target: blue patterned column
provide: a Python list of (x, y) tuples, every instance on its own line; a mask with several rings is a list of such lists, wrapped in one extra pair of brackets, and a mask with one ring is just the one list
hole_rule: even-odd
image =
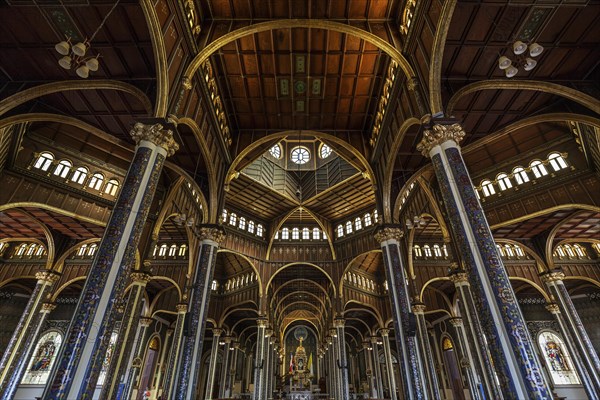
[(390, 329), (381, 329), (382, 340), (383, 344), (384, 356), (385, 354), (386, 367), (388, 378), (390, 394), (390, 400), (397, 400), (396, 385), (393, 367), (393, 363), (390, 345), (389, 338)]
[(147, 125), (136, 123), (131, 134), (137, 145), (135, 154), (117, 199), (101, 243), (92, 264), (78, 304), (60, 352), (56, 369), (43, 395), (44, 400), (88, 400), (92, 398), (108, 346), (115, 319), (116, 307), (123, 295), (142, 232), (166, 157), (173, 154), (179, 148), (173, 139), (172, 131), (163, 129), (161, 124)]
[(163, 390), (162, 395), (164, 399), (169, 399), (169, 395), (175, 391), (175, 380), (181, 345), (183, 338), (183, 331), (185, 319), (187, 312), (187, 303), (180, 303), (176, 305), (177, 314), (177, 318), (173, 334), (173, 338), (165, 371), (165, 377), (162, 386)]
[(453, 326), (456, 332), (457, 341), (460, 349), (460, 364), (463, 368), (469, 385), (470, 393), (470, 397), (475, 400), (483, 399), (479, 390), (480, 384), (475, 366), (475, 362), (471, 351), (469, 348), (463, 325), (462, 318), (458, 317), (454, 317), (449, 319), (450, 324)]
[(345, 328), (344, 330), (345, 320), (342, 318), (334, 318), (334, 325), (336, 332), (337, 351), (338, 358), (336, 361), (336, 367), (339, 371), (338, 375), (340, 380), (338, 385), (339, 389), (339, 399), (344, 400), (349, 400), (349, 381), (348, 377), (349, 363), (346, 350), (345, 339)]
[(400, 243), (403, 233), (398, 225), (383, 225), (375, 232), (375, 238), (380, 244), (388, 283), (394, 321), (397, 345), (399, 367), (403, 392), (408, 400), (420, 400), (425, 398), (424, 384), (423, 379), (424, 373), (422, 364), (419, 357), (416, 339), (409, 330), (411, 312), (406, 273), (400, 249)]
[[(119, 398), (122, 399), (130, 399), (138, 381), (139, 383), (139, 377), (141, 373), (142, 365), (146, 349), (145, 343), (146, 343), (148, 327), (154, 322), (151, 318), (141, 317), (139, 320), (138, 328), (136, 333), (131, 355), (127, 364), (128, 367), (126, 371), (126, 375), (124, 380), (123, 389)], [(138, 390), (142, 390), (145, 388), (138, 388)]]
[(3, 400), (8, 400), (13, 398), (24, 375), (27, 367), (32, 356), (41, 328), (49, 315), (56, 307), (56, 305), (52, 303), (43, 303), (40, 310), (35, 317), (31, 321), (29, 325), (30, 329), (28, 336), (24, 338), (23, 345), (23, 351), (15, 367), (10, 370), (10, 374), (7, 377), (6, 384), (0, 393), (0, 398)]
[(555, 300), (560, 312), (553, 312), (559, 321), (559, 323), (565, 334), (565, 342), (570, 341), (569, 346), (575, 350), (571, 356), (573, 360), (577, 359), (576, 366), (579, 366), (578, 371), (586, 392), (591, 399), (600, 399), (600, 363), (597, 352), (595, 350), (577, 312), (570, 296), (563, 282), (565, 275), (562, 271), (552, 271), (541, 275), (541, 278), (548, 288), (552, 296)]
[(253, 364), (254, 372), (254, 381), (253, 400), (265, 400), (264, 391), (264, 378), (266, 366), (265, 356), (266, 352), (266, 342), (267, 344), (266, 332), (268, 321), (266, 318), (258, 318), (257, 323), (258, 326), (256, 351), (254, 365)]
[(232, 339), (230, 336), (225, 336), (222, 340), (224, 343), (223, 351), (224, 355), (222, 363), (221, 374), (219, 388), (219, 398), (225, 398), (227, 389), (231, 356), (232, 351), (230, 350)]
[(423, 137), (417, 148), (425, 156), (431, 157), (436, 176), (438, 180), (455, 242), (459, 252), (466, 261), (468, 277), (472, 287), (482, 326), (487, 339), (504, 398), (521, 400), (528, 399), (544, 400), (551, 399), (552, 395), (543, 377), (539, 360), (511, 285), (506, 270), (498, 253), (492, 234), (461, 155), (458, 143), (465, 134), (460, 124), (446, 125), (434, 124), (431, 130), (425, 130)]
[(44, 302), (48, 296), (54, 283), (58, 280), (59, 275), (50, 270), (37, 272), (36, 275), (37, 283), (24, 310), (0, 362), (0, 399), (11, 399), (16, 391), (19, 383), (23, 376), (35, 344), (43, 318), (42, 311)]
[(428, 336), (428, 331), (424, 314), (425, 310), (425, 305), (422, 303), (415, 303), (412, 307), (413, 313), (416, 315), (418, 342), (420, 349), (421, 359), (424, 365), (424, 374), (426, 386), (428, 392), (429, 398), (437, 399), (441, 398), (438, 379), (436, 374), (433, 356)]
[(120, 383), (122, 383), (129, 367), (130, 357), (134, 343), (142, 309), (145, 288), (152, 276), (143, 272), (136, 272), (131, 273), (132, 284), (122, 318), (117, 340), (113, 354), (101, 392), (101, 398), (114, 398), (118, 391)]
[(218, 358), (218, 354), (220, 339), (223, 329), (217, 328), (213, 328), (213, 333), (210, 357), (209, 364), (209, 368), (208, 372), (204, 399), (208, 400), (212, 399), (214, 388), (215, 381), (216, 377), (216, 370)]
[(502, 394), (496, 380), (495, 372), (493, 368), (493, 363), (488, 350), (479, 318), (479, 311), (475, 305), (467, 275), (464, 271), (459, 269), (457, 264), (454, 262), (451, 268), (453, 272), (449, 275), (449, 279), (454, 283), (456, 292), (459, 299), (458, 304), (461, 316), (463, 320), (463, 330), (465, 334), (465, 351), (471, 354), (470, 358), (476, 371), (475, 380), (481, 396), (487, 399), (502, 399)]
[(197, 260), (191, 282), (192, 287), (190, 292), (188, 318), (189, 319), (188, 336), (183, 337), (179, 364), (177, 369), (176, 386), (171, 399), (185, 400), (195, 398), (200, 374), (204, 334), (208, 312), (211, 288), (218, 248), (225, 236), (223, 229), (216, 225), (203, 225), (198, 232), (200, 242)]

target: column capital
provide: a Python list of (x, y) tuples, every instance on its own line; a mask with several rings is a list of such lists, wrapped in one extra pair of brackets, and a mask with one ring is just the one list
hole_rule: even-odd
[(44, 283), (52, 284), (56, 282), (60, 277), (60, 274), (57, 273), (53, 271), (47, 270), (43, 270), (45, 271), (40, 271), (36, 272), (35, 276), (38, 281), (42, 281)]
[(345, 324), (345, 319), (343, 318), (335, 318), (333, 324), (335, 328), (344, 328)]
[(220, 246), (223, 241), (224, 241), (226, 234), (222, 226), (214, 224), (207, 224), (200, 226), (197, 232), (200, 240), (202, 241), (206, 240), (210, 240), (216, 242)]
[(53, 311), (57, 306), (55, 303), (48, 302), (44, 302), (43, 304), (42, 302), (41, 312), (49, 313)]
[(220, 328), (213, 328), (212, 330), (214, 338), (215, 337), (220, 337), (224, 330)]
[(560, 313), (560, 309), (558, 304), (554, 303), (550, 303), (545, 306), (545, 307), (550, 313), (554, 314), (558, 314)]
[(265, 331), (265, 337), (270, 338), (272, 337), (273, 333), (273, 329), (272, 329), (268, 327), (267, 327)]
[(146, 286), (149, 281), (150, 281), (152, 277), (149, 273), (139, 271), (135, 271), (130, 274), (130, 275), (132, 282), (139, 284), (142, 286)]
[(419, 81), (417, 77), (413, 76), (408, 78), (406, 84), (407, 82), (407, 87), (409, 91), (415, 91), (416, 89), (419, 85)]
[(158, 123), (150, 125), (139, 122), (134, 125), (130, 133), (136, 144), (143, 140), (149, 141), (156, 145), (161, 147), (166, 150), (167, 156), (171, 156), (179, 149), (179, 145), (175, 141), (173, 137), (173, 131), (169, 129), (164, 129), (162, 124)]
[(465, 133), (461, 125), (457, 123), (452, 124), (434, 124), (431, 128), (424, 131), (422, 140), (417, 146), (417, 151), (420, 151), (425, 157), (429, 157), (430, 151), (435, 147), (449, 140), (453, 141), (458, 145), (465, 135)]
[(175, 307), (177, 311), (179, 314), (183, 314), (187, 312), (188, 306), (188, 304), (186, 303), (178, 303)]
[(233, 338), (230, 336), (224, 336), (222, 339), (222, 340), (225, 344), (229, 344), (231, 343)]
[(153, 320), (152, 318), (145, 317), (141, 317), (139, 320), (140, 325), (144, 327), (148, 327), (152, 324)]
[(390, 329), (386, 328), (384, 328), (380, 330), (380, 332), (383, 338), (384, 337), (389, 337)]
[(395, 224), (390, 224), (388, 225), (383, 225), (377, 228), (374, 234), (375, 240), (380, 244), (388, 240), (394, 240), (398, 241), (405, 235), (401, 228), (401, 225)]
[(377, 344), (378, 342), (378, 338), (375, 336), (371, 336), (369, 339), (372, 345), (373, 344)]
[(266, 328), (268, 325), (268, 319), (263, 317), (264, 318), (259, 318), (257, 319), (257, 323), (258, 327)]
[(461, 284), (468, 284), (468, 277), (467, 273), (461, 270), (452, 273), (448, 276), (451, 281), (456, 285)]
[(450, 324), (455, 328), (463, 326), (463, 321), (461, 317), (453, 317), (449, 319)]
[(558, 271), (554, 271), (546, 272), (539, 275), (542, 281), (546, 283), (555, 282), (564, 280), (565, 276), (564, 272), (563, 272), (559, 270)]
[(417, 302), (419, 303), (414, 303), (411, 308), (414, 314), (424, 314), (426, 307), (424, 303), (423, 303)]

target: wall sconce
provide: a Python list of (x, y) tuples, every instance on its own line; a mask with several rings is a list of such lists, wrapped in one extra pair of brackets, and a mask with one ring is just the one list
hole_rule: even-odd
[(184, 225), (190, 228), (194, 226), (195, 220), (193, 217), (189, 217), (184, 213), (179, 213), (173, 217), (173, 221), (176, 225), (180, 227)]
[(414, 216), (412, 222), (411, 220), (407, 218), (405, 224), (408, 229), (412, 229), (416, 227), (421, 227), (426, 226), (427, 222), (425, 218), (421, 216)]
[(533, 59), (538, 56), (543, 52), (544, 48), (536, 42), (528, 45), (518, 39), (517, 41), (513, 43), (512, 48), (513, 52), (516, 57), (512, 60), (506, 56), (501, 56), (498, 61), (499, 68), (505, 71), (505, 75), (508, 79), (514, 77), (518, 72), (519, 68), (523, 68), (526, 72), (532, 70), (537, 65), (537, 61)]

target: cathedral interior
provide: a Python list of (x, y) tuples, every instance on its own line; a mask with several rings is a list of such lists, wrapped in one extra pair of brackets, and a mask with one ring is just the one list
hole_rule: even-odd
[(0, 10), (0, 399), (132, 399), (455, 400), (600, 399), (600, 2), (586, 0), (4, 0)]

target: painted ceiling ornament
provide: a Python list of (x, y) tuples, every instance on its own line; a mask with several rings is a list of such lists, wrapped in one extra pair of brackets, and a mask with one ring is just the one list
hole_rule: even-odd
[(424, 130), (423, 138), (417, 146), (417, 151), (420, 151), (425, 157), (429, 157), (431, 149), (449, 140), (454, 141), (457, 145), (461, 142), (465, 135), (465, 133), (461, 125), (457, 123), (450, 125), (434, 124), (431, 129)]
[(167, 152), (167, 156), (171, 156), (179, 149), (179, 145), (174, 140), (172, 131), (168, 129), (163, 129), (163, 125), (159, 124), (148, 125), (138, 122), (134, 126), (130, 132), (131, 135), (136, 144), (143, 140), (150, 141), (156, 145), (164, 148)]

